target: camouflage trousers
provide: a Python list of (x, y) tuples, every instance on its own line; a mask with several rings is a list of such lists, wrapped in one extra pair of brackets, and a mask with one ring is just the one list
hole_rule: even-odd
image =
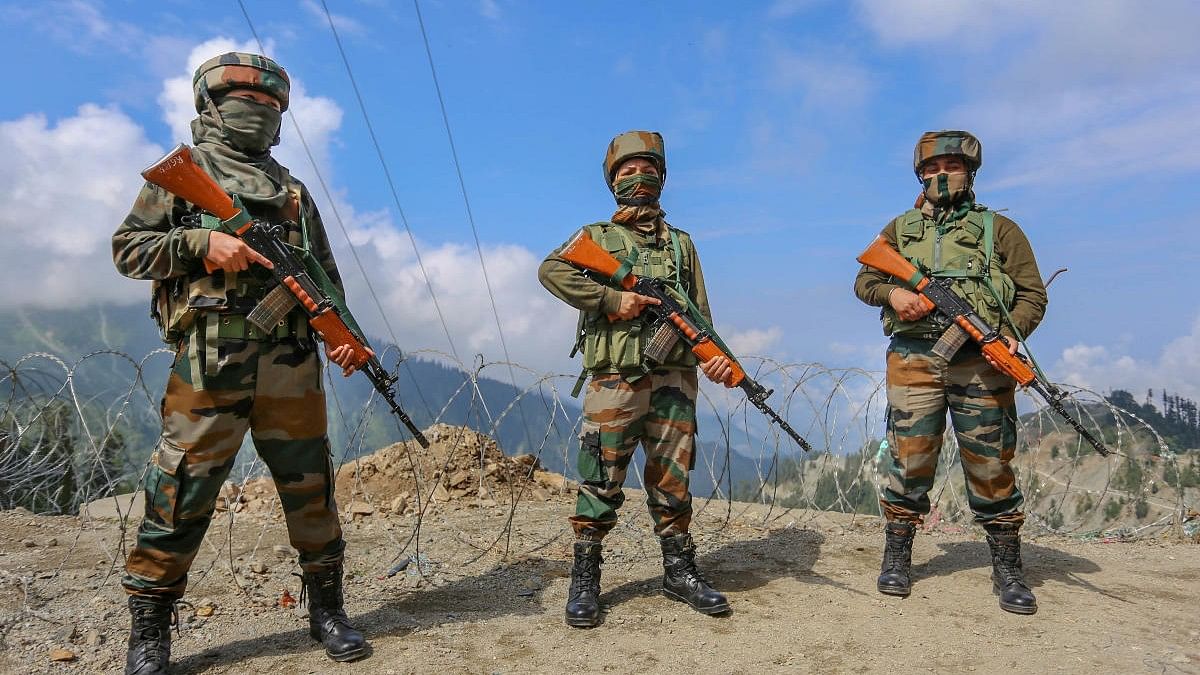
[(598, 541), (617, 523), (617, 512), (625, 500), (623, 488), (629, 464), (639, 441), (645, 449), (644, 485), (647, 491), (647, 502), (657, 536), (668, 536), (688, 532), (692, 514), (689, 475), (695, 461), (697, 375), (694, 368), (683, 370), (657, 370), (630, 384), (619, 374), (597, 374), (590, 380), (585, 397), (580, 449), (577, 462), (582, 481), (579, 488), (575, 514), (570, 521), (578, 539)]
[(891, 453), (887, 484), (882, 493), (881, 501), (887, 520), (919, 523), (930, 510), (929, 491), (933, 486), (949, 410), (958, 443), (961, 463), (965, 475), (968, 502), (979, 524), (1023, 523), (1022, 497), (1010, 464), (1016, 449), (1015, 381), (991, 367), (974, 344), (966, 344), (949, 363), (931, 352), (933, 341), (894, 337), (887, 354), (888, 441)]
[(221, 339), (218, 347), (219, 367), (214, 375), (204, 375), (204, 389), (193, 388), (186, 344), (177, 352), (162, 403), (163, 430), (146, 478), (146, 507), (134, 551), (128, 556), (123, 584), (130, 594), (181, 597), (186, 587), (188, 572), (212, 518), (220, 489), (229, 475), (246, 432), (249, 428), (256, 450), (272, 474), (282, 505), (292, 546), (298, 550), (301, 567), (310, 573), (325, 570), (341, 562), (344, 546), (333, 493), (333, 470), (326, 430), (326, 407), (317, 352), (299, 347), (294, 341), (267, 342)]

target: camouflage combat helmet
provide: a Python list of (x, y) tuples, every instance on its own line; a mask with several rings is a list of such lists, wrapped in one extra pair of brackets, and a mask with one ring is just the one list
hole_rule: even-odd
[(206, 101), (219, 96), (232, 89), (243, 88), (256, 90), (278, 99), (282, 111), (287, 111), (289, 103), (290, 80), (285, 70), (273, 60), (261, 55), (239, 52), (230, 52), (207, 60), (198, 67), (193, 78), (194, 99), (197, 112), (202, 112), (206, 105)]
[(928, 160), (935, 157), (949, 155), (954, 155), (962, 157), (971, 173), (975, 172), (982, 166), (982, 148), (978, 139), (969, 132), (957, 130), (926, 131), (919, 139), (914, 150), (913, 169), (919, 174), (921, 165)]
[(606, 183), (611, 187), (613, 177), (621, 163), (628, 159), (635, 157), (643, 157), (655, 163), (661, 178), (665, 183), (666, 171), (665, 146), (662, 136), (658, 132), (633, 130), (625, 132), (614, 137), (609, 143), (603, 165), (604, 174)]

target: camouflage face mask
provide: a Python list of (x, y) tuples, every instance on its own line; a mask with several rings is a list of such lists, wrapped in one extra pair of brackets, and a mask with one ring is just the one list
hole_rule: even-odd
[(617, 179), (612, 188), (618, 204), (626, 206), (643, 206), (655, 203), (661, 194), (662, 184), (661, 178), (657, 175), (644, 173), (639, 173)]
[(229, 95), (215, 104), (220, 116), (222, 133), (233, 147), (249, 154), (261, 154), (277, 143), (281, 122), (281, 112), (269, 105)]
[(934, 205), (944, 207), (958, 202), (971, 191), (972, 176), (966, 172), (957, 172), (955, 173), (938, 173), (923, 179), (924, 193), (927, 200)]

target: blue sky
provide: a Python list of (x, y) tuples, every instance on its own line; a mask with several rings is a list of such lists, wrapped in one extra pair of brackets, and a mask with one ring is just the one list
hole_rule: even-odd
[[(609, 217), (613, 204), (600, 176), (600, 161), (609, 137), (628, 128), (658, 129), (666, 138), (670, 169), (663, 202), (671, 222), (695, 235), (719, 328), (744, 350), (790, 360), (881, 368), (884, 344), (875, 312), (853, 298), (854, 257), (889, 219), (910, 205), (918, 188), (909, 164), (913, 142), (927, 128), (967, 128), (981, 136), (986, 160), (976, 185), (980, 201), (1007, 212), (1025, 228), (1046, 274), (1061, 266), (1072, 269), (1052, 285), (1050, 313), (1031, 344), (1054, 378), (1097, 388), (1162, 386), (1200, 396), (1200, 309), (1193, 280), (1200, 261), (1193, 188), (1200, 174), (1200, 45), (1194, 39), (1200, 7), (1191, 2), (873, 2), (653, 3), (637, 4), (425, 0), (421, 5), (487, 264), (513, 357), (539, 371), (566, 372), (573, 315), (538, 287), (532, 273), (541, 257), (582, 224)], [(108, 260), (107, 239), (137, 193), (139, 169), (186, 135), (191, 69), (202, 59), (253, 39), (237, 2), (76, 1), (0, 4), (6, 93), (0, 105), (0, 195), (6, 203), (0, 221), (7, 242), (0, 279), (9, 289), (0, 305), (62, 306), (83, 302), (144, 302), (147, 285), (118, 279)], [(359, 317), (376, 332), (384, 332), (332, 213), (337, 207), (405, 348), (449, 350), (319, 2), (245, 1), (266, 50), (287, 67), (297, 85), (294, 111), (333, 195), (330, 203), (289, 127), (276, 154), (317, 194)], [(412, 3), (343, 0), (329, 3), (416, 242), (461, 357), (501, 354)]]

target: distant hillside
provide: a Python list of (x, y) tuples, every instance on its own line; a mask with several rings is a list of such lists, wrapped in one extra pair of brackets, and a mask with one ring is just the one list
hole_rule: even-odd
[[(573, 476), (581, 400), (569, 398), (569, 391), (560, 390), (557, 412), (549, 392), (534, 391), (524, 396), (518, 405), (510, 407), (520, 391), (508, 383), (485, 377), (478, 380), (478, 393), (472, 391), (467, 374), (449, 365), (425, 359), (407, 359), (399, 370), (398, 399), (419, 427), (429, 426), (434, 420), (467, 427), (495, 437), (506, 454), (540, 453), (541, 462), (548, 470)], [(80, 357), (101, 350), (116, 350), (138, 360), (163, 347), (145, 305), (105, 305), (69, 310), (8, 310), (0, 312), (0, 360), (14, 366), (16, 360), (34, 351), (53, 354), (72, 366)], [(334, 377), (329, 393), (331, 443), (339, 459), (367, 454), (408, 437), (377, 400), (372, 413), (360, 426), (361, 413), (373, 390), (366, 377)], [(155, 411), (169, 367), (169, 356), (163, 354), (147, 362), (143, 380), (147, 393), (138, 391), (131, 406), (122, 412), (120, 433), (127, 462), (138, 467), (144, 462), (158, 433)], [(718, 483), (728, 486), (755, 476), (754, 463), (735, 449), (728, 453), (716, 440), (717, 421), (701, 419), (701, 456), (694, 477), (694, 492), (707, 496)], [(105, 407), (126, 397), (135, 372), (128, 360), (104, 354), (82, 363), (73, 384), (81, 400), (103, 401)], [(37, 358), (23, 366), (22, 371), (38, 370), (34, 388), (57, 388), (62, 370)], [(95, 409), (96, 427), (108, 412)], [(248, 466), (253, 454), (245, 452), (239, 461)], [(396, 366), (394, 353), (384, 361), (388, 368)]]

